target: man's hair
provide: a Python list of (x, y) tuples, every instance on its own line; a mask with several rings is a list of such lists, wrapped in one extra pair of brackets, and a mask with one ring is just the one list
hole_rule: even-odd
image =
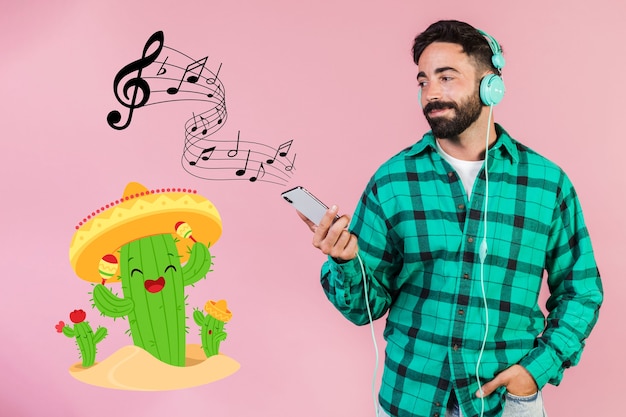
[(494, 67), (491, 60), (493, 52), (488, 41), (477, 29), (466, 23), (454, 20), (443, 20), (432, 24), (423, 32), (416, 36), (412, 50), (414, 62), (417, 66), (420, 57), (426, 47), (435, 42), (442, 42), (458, 44), (462, 47), (463, 52), (475, 61), (478, 69), (483, 70), (490, 70), (497, 74), (501, 72)]

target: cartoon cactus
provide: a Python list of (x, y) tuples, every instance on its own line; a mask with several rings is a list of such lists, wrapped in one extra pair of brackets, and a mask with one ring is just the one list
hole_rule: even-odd
[(86, 368), (94, 365), (97, 351), (96, 345), (104, 339), (107, 335), (107, 329), (103, 327), (99, 326), (94, 333), (89, 323), (85, 321), (86, 313), (82, 310), (75, 310), (69, 315), (70, 319), (74, 324), (74, 326), (66, 325), (62, 320), (55, 326), (58, 333), (62, 333), (69, 338), (74, 338), (79, 349), (82, 360), (82, 366)]
[(224, 330), (224, 324), (232, 318), (232, 313), (228, 310), (226, 300), (221, 300), (217, 302), (209, 300), (205, 305), (205, 310), (208, 314), (206, 316), (198, 309), (194, 309), (193, 317), (196, 324), (201, 327), (200, 335), (202, 343), (202, 347), (207, 357), (207, 358), (219, 354), (220, 343), (226, 339), (227, 334)]
[[(186, 351), (186, 301), (185, 288), (205, 277), (212, 265), (212, 257), (209, 251), (221, 235), (222, 225), (219, 213), (213, 204), (194, 190), (177, 188), (148, 189), (139, 183), (129, 182), (124, 191), (123, 196), (94, 211), (78, 224), (70, 246), (70, 263), (79, 277), (94, 284), (92, 293), (94, 305), (103, 315), (115, 318), (128, 318), (133, 343), (163, 362), (175, 366), (185, 366)], [(111, 284), (121, 282), (122, 292), (119, 296), (112, 291)]]
[(195, 283), (206, 276), (211, 266), (211, 256), (207, 247), (198, 242), (193, 244), (188, 262), (182, 267), (173, 236), (169, 233), (141, 238), (122, 246), (120, 253), (120, 276), (124, 298), (119, 298), (102, 284), (94, 286), (93, 299), (96, 307), (105, 315), (111, 317), (128, 317), (132, 337), (135, 345), (144, 349), (163, 362), (177, 366), (185, 366), (186, 329), (185, 318), (185, 300), (184, 287)]

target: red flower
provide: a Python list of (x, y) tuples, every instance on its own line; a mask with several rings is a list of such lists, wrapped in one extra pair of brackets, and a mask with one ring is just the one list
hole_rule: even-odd
[(55, 326), (57, 332), (60, 333), (61, 333), (63, 328), (65, 325), (66, 324), (62, 321), (58, 321), (60, 322), (56, 325)]
[(86, 313), (82, 310), (74, 310), (74, 311), (70, 313), (70, 320), (74, 323), (79, 323), (84, 321), (86, 317)]

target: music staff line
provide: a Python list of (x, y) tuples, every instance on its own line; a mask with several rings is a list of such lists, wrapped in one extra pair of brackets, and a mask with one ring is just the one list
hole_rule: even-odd
[[(217, 85), (217, 89), (208, 94), (209, 99), (218, 92), (223, 97), (225, 94), (223, 83), (219, 79), (219, 74), (222, 68), (223, 63), (220, 64), (216, 73), (214, 73), (205, 66), (209, 58), (209, 55), (197, 60), (173, 48), (163, 45), (163, 49), (168, 49), (181, 55), (192, 61), (192, 63), (187, 65), (185, 68), (172, 64), (166, 65), (169, 55), (167, 55), (163, 62), (155, 60), (154, 64), (161, 64), (161, 66), (157, 72), (155, 78), (162, 79), (167, 70), (174, 68), (184, 71), (183, 75), (179, 81), (179, 86), (174, 93), (171, 87), (165, 91), (169, 94), (175, 94), (179, 92), (183, 80), (186, 74), (190, 72), (190, 68), (196, 69), (201, 62), (202, 64), (200, 70), (194, 80), (192, 81), (188, 79), (187, 81), (193, 84), (197, 84), (201, 79), (205, 81), (205, 84), (214, 86)], [(206, 77), (201, 74), (205, 70), (211, 74), (211, 77)], [(201, 83), (198, 85), (208, 88)], [(176, 79), (170, 79), (169, 80), (175, 81)], [(186, 89), (184, 92), (188, 92)]]
[[(214, 146), (199, 146), (198, 142), (190, 143), (184, 150), (184, 158), (193, 166), (197, 164), (200, 159), (205, 160), (219, 161), (224, 160), (242, 160), (242, 158), (235, 158), (240, 152), (243, 154), (251, 150), (254, 157), (252, 162), (263, 162), (267, 165), (272, 166), (279, 170), (287, 172), (296, 171), (295, 165), (296, 153), (291, 161), (285, 154), (280, 152), (280, 147), (276, 149), (261, 143), (249, 141), (240, 141), (240, 144), (251, 145), (255, 146), (244, 146), (242, 150), (235, 146), (228, 146), (222, 147), (220, 146), (234, 143), (236, 141), (212, 140), (205, 144)], [(216, 153), (226, 153), (229, 159), (223, 158), (215, 158), (202, 155), (210, 150), (212, 154)], [(272, 152), (268, 153), (257, 149), (261, 147), (270, 148)], [(187, 153), (193, 158), (187, 158)]]
[[(157, 82), (151, 82), (152, 87), (151, 92), (156, 94), (164, 99), (160, 99), (162, 100), (143, 104), (147, 107), (151, 105), (179, 101), (199, 101), (217, 103), (225, 102), (225, 93), (223, 85), (219, 81), (212, 85), (216, 86), (216, 88), (212, 88), (191, 83), (193, 86), (198, 87), (205, 91), (197, 91), (179, 88), (176, 94), (170, 94), (166, 91), (172, 87), (166, 87), (169, 85), (174, 85), (178, 80), (174, 78), (142, 77), (146, 80), (153, 80)], [(198, 98), (187, 98), (186, 95), (191, 95), (189, 94), (201, 96)], [(156, 89), (157, 84), (163, 85), (163, 87), (158, 86)], [(170, 97), (172, 98), (165, 99), (165, 97)], [(179, 97), (178, 94), (184, 94)]]
[(291, 177), (291, 172), (294, 168), (295, 157), (289, 165), (279, 162), (282, 167), (267, 163), (271, 155), (249, 149), (240, 153), (246, 157), (233, 157), (227, 155), (232, 150), (227, 147), (223, 149), (213, 146), (202, 149), (197, 155), (191, 152), (183, 152), (183, 165), (186, 171), (199, 178), (215, 180), (247, 180), (251, 182), (270, 182), (276, 184), (283, 185), (287, 183)]
[[(223, 100), (217, 102), (205, 99), (187, 98), (179, 98), (177, 99), (172, 99), (149, 103), (144, 105), (143, 107), (148, 107), (154, 105), (166, 103), (183, 102), (204, 102), (204, 103), (208, 102), (219, 105), (226, 102)], [(163, 92), (165, 90), (157, 90), (153, 93)], [(186, 93), (199, 94), (199, 93), (189, 91)]]
[[(173, 64), (167, 62), (169, 55), (162, 61), (155, 59), (154, 63), (155, 65), (162, 64), (155, 75), (158, 78), (167, 78), (162, 76), (170, 70), (174, 68), (183, 72), (181, 79), (175, 79), (181, 84), (185, 80), (185, 76), (189, 74), (186, 80), (188, 83), (203, 85), (203, 84), (214, 85), (219, 81), (219, 74), (222, 68), (223, 63), (220, 64), (216, 73), (213, 73), (207, 66), (207, 64), (209, 57), (208, 55), (202, 58), (195, 60), (185, 55), (185, 56), (193, 62), (184, 67)], [(172, 87), (168, 93), (171, 94), (176, 94), (176, 88)], [(207, 77), (201, 74), (209, 72), (211, 77)], [(199, 82), (201, 79), (205, 83)], [(167, 48), (164, 44), (163, 49)]]
[[(192, 118), (185, 123), (185, 143), (189, 143), (190, 139), (202, 140), (211, 135), (221, 128), (227, 119), (227, 112), (225, 107), (221, 104), (215, 107), (197, 115), (192, 111)], [(202, 137), (195, 133), (197, 130)]]
[[(163, 45), (162, 49), (169, 49), (179, 54), (192, 61), (192, 62), (185, 67), (170, 63), (168, 63), (169, 55), (162, 61), (155, 59), (151, 65), (145, 69), (160, 66), (154, 75), (145, 75), (141, 78), (145, 80), (150, 80), (151, 92), (160, 96), (164, 94), (175, 97), (179, 94), (188, 95), (190, 94), (204, 96), (209, 99), (195, 98), (178, 98), (164, 99), (144, 104), (145, 107), (158, 104), (182, 101), (194, 101), (211, 102), (215, 104), (220, 104), (225, 102), (225, 87), (218, 77), (223, 63), (220, 63), (217, 72), (213, 72), (206, 66), (209, 56), (196, 60), (181, 52), (167, 46)], [(171, 75), (173, 68), (177, 74), (183, 73), (178, 77), (164, 76), (166, 73)], [(194, 87), (204, 91), (197, 91), (186, 89), (190, 87)], [(184, 89), (183, 86), (189, 86)], [(188, 76), (186, 80), (184, 76)]]
[[(192, 82), (184, 80), (183, 83), (180, 83), (180, 78), (157, 76), (144, 76), (143, 79), (148, 80), (153, 80), (161, 84), (165, 84), (167, 83), (168, 87), (160, 91), (175, 97), (176, 94), (185, 92), (187, 93), (191, 92), (199, 94), (205, 94), (208, 98), (212, 98), (214, 96), (224, 97), (225, 95), (224, 86), (219, 79), (211, 83), (206, 83), (198, 82)], [(188, 85), (201, 88), (200, 89), (206, 90), (206, 93), (201, 91), (181, 90), (180, 87), (174, 87), (177, 83), (181, 85)], [(206, 80), (213, 79), (201, 75), (201, 79)], [(177, 92), (173, 92), (175, 88)]]

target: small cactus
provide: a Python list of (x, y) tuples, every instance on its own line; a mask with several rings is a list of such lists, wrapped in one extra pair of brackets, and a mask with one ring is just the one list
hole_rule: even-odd
[(82, 310), (74, 310), (70, 315), (70, 320), (74, 323), (73, 327), (61, 321), (55, 326), (57, 332), (62, 333), (69, 338), (75, 338), (82, 360), (82, 366), (86, 368), (94, 365), (97, 351), (96, 345), (104, 339), (107, 335), (107, 328), (99, 326), (94, 333), (89, 323), (85, 321), (86, 313)]
[(226, 300), (221, 300), (217, 302), (209, 301), (205, 304), (205, 310), (208, 314), (206, 316), (198, 309), (194, 309), (193, 317), (196, 324), (201, 327), (200, 335), (202, 343), (202, 347), (207, 357), (207, 358), (219, 354), (220, 343), (226, 339), (227, 334), (224, 330), (224, 324), (232, 318), (232, 313), (228, 310)]

